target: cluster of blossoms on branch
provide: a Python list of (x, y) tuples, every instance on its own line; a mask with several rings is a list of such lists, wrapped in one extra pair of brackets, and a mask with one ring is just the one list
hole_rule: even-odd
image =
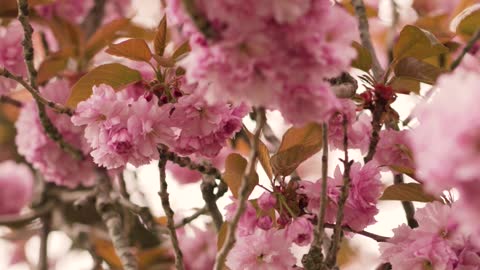
[[(5, 118), (13, 124), (16, 157), (0, 162), (0, 225), (21, 226), (40, 218), (44, 245), (50, 231), (65, 228), (50, 221), (54, 210), (68, 226), (87, 225), (104, 232), (117, 256), (114, 260), (99, 247), (100, 240), (88, 230), (89, 249), (95, 260), (105, 261), (114, 269), (143, 269), (145, 261), (158, 254), (158, 261), (174, 259), (177, 270), (232, 270), (337, 269), (340, 244), (359, 234), (379, 242), (381, 269), (413, 269), (480, 270), (479, 192), (480, 128), (478, 101), (480, 97), (479, 4), (472, 5), (454, 19), (453, 30), (437, 29), (431, 19), (452, 21), (454, 7), (464, 8), (475, 1), (412, 1), (420, 21), (396, 31), (402, 25), (396, 4), (392, 1), (394, 20), (386, 33), (389, 58), (385, 71), (379, 63), (372, 41), (367, 22), (379, 14), (379, 2), (314, 0), (171, 0), (161, 1), (166, 14), (154, 31), (142, 28), (128, 19), (130, 0), (82, 1), (68, 0), (33, 3), (18, 0), (18, 19), (0, 24), (0, 128)], [(167, 222), (131, 201), (125, 174), (128, 164), (136, 168), (158, 161), (160, 176), (160, 198)], [(166, 169), (179, 184), (199, 183), (205, 206), (189, 218), (175, 219), (169, 198)], [(369, 226), (377, 223), (380, 200), (401, 200), (408, 223), (395, 228), (391, 238), (369, 232)], [(420, 82), (433, 87), (404, 122), (396, 109), (398, 94), (420, 94)], [(313, 181), (302, 175), (302, 162), (321, 152), (321, 177)], [(265, 110), (278, 111), (290, 127), (280, 140), (267, 121)], [(185, 226), (205, 212), (211, 216), (213, 224)], [(215, 202), (228, 191), (233, 195), (222, 213)], [(43, 270), (48, 268), (47, 252), (42, 247), (39, 261)], [(248, 115), (256, 123), (252, 134), (244, 122)], [(32, 96), (18, 101), (15, 94), (27, 91)], [(17, 107), (10, 115), (3, 105), (4, 101)], [(159, 235), (168, 229), (171, 246)], [(427, 202), (416, 212), (412, 201)], [(263, 193), (254, 199), (249, 196), (261, 188)], [(332, 162), (333, 152), (344, 156)], [(0, 17), (13, 11), (0, 9)], [(395, 180), (385, 188), (387, 177)], [(298, 247), (309, 250), (299, 255)], [(334, 164), (333, 175), (327, 169)]]

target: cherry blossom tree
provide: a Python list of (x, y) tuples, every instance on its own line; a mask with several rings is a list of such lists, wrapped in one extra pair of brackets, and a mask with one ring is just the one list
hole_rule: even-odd
[[(17, 245), (18, 253), (11, 263), (25, 261), (25, 241), (39, 235), (38, 263), (28, 262), (33, 269), (54, 269), (56, 261), (48, 256), (48, 240), (53, 231), (63, 231), (75, 244), (72, 248), (89, 251), (94, 269), (261, 270), (338, 270), (357, 257), (344, 255), (353, 236), (366, 237), (378, 242), (380, 269), (409, 270), (480, 270), (480, 126), (478, 100), (480, 93), (480, 2), (476, 0), (435, 1), (421, 0), (406, 1), (321, 0), (162, 0), (158, 26), (152, 29), (133, 22), (131, 0), (2, 0), (0, 7), (0, 223), (8, 231), (0, 236)], [(155, 203), (162, 205), (164, 216), (155, 215), (151, 208), (132, 200), (132, 186), (137, 185), (136, 168), (157, 165), (159, 179), (147, 179), (160, 185)], [(184, 186), (196, 183), (205, 205), (195, 208), (191, 216), (179, 213), (171, 202), (184, 199), (169, 194), (172, 181)], [(396, 201), (406, 216), (389, 238), (368, 227), (379, 222), (380, 201)], [(406, 114), (398, 112), (405, 98), (415, 98), (415, 104)], [(224, 210), (217, 202), (226, 201)]]

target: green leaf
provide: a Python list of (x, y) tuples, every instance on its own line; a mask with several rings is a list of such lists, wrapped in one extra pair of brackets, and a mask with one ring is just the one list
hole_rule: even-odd
[(457, 34), (466, 36), (470, 36), (475, 35), (476, 31), (480, 31), (480, 4), (476, 4), (469, 7), (464, 10), (459, 14), (452, 20), (452, 26)]
[(412, 57), (402, 58), (394, 67), (394, 72), (397, 77), (406, 79), (413, 80), (433, 85), (441, 74), (446, 71), (437, 67)]
[(409, 94), (412, 92), (416, 94), (420, 94), (420, 83), (419, 81), (401, 77), (393, 77), (391, 81), (390, 81), (388, 85), (392, 87), (396, 93), (405, 94)]
[(285, 176), (289, 175), (304, 161), (316, 153), (321, 150), (323, 144), (322, 141), (322, 126), (312, 123), (300, 128), (291, 128), (283, 135), (282, 142), (276, 154), (271, 157), (270, 161), (275, 175), (280, 175)]
[(93, 86), (104, 84), (110, 85), (115, 91), (121, 90), (129, 85), (142, 80), (140, 72), (117, 63), (112, 63), (99, 66), (89, 72), (82, 77), (73, 85), (71, 94), (67, 102), (67, 106), (74, 108), (78, 103), (87, 99), (91, 96)]
[(379, 200), (392, 200), (405, 201), (428, 202), (432, 202), (438, 199), (429, 194), (425, 193), (423, 189), (421, 184), (413, 183), (404, 183), (400, 184), (395, 184), (390, 186), (386, 188), (383, 194)]
[(95, 54), (105, 47), (111, 43), (117, 38), (120, 31), (130, 23), (130, 20), (125, 18), (121, 18), (112, 21), (104, 25), (91, 36), (87, 42), (86, 46), (86, 50), (85, 54), (87, 59), (91, 59)]
[[(245, 171), (247, 167), (247, 160), (240, 155), (241, 154), (233, 153), (226, 157), (225, 164), (225, 171), (222, 177), (225, 182), (228, 186), (232, 193), (235, 198), (238, 198), (239, 192), (240, 187), (244, 177)], [(255, 171), (253, 171), (254, 175), (249, 176), (247, 179), (249, 180), (248, 187), (248, 195), (250, 194), (258, 183), (258, 176)]]
[(154, 40), (154, 50), (156, 55), (163, 56), (167, 42), (167, 22), (166, 15), (164, 15), (164, 16), (159, 24)]
[(394, 46), (393, 53), (395, 61), (399, 61), (400, 60), (407, 57), (413, 57), (419, 59), (424, 59), (433, 56), (443, 54), (449, 52), (448, 48), (441, 44), (435, 36), (431, 33), (418, 27), (410, 25), (406, 25), (402, 30), (398, 39), (398, 40)]
[(372, 65), (372, 57), (369, 51), (360, 44), (358, 42), (354, 41), (351, 45), (356, 49), (357, 53), (357, 57), (352, 62), (352, 66), (356, 68), (364, 71), (367, 72), (371, 69)]
[(112, 55), (123, 57), (136, 61), (140, 61), (149, 62), (152, 57), (152, 54), (146, 42), (142, 39), (129, 39), (117, 44), (111, 44), (106, 52)]

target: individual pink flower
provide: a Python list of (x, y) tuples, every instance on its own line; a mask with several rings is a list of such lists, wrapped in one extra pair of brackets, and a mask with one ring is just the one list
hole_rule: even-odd
[(268, 192), (264, 192), (257, 200), (257, 201), (259, 208), (266, 212), (275, 207), (277, 200), (276, 198), (272, 193)]
[(393, 167), (393, 172), (395, 167), (402, 168), (414, 168), (413, 159), (410, 152), (410, 143), (408, 135), (409, 131), (405, 130), (401, 131), (397, 131), (388, 129), (380, 131), (380, 137), (379, 141), (377, 145), (376, 152), (374, 158), (380, 166), (389, 166)]
[(294, 218), (292, 222), (286, 227), (285, 232), (286, 237), (291, 241), (300, 246), (304, 246), (308, 245), (312, 241), (313, 233), (313, 225), (311, 221), (305, 215), (300, 217)]
[(12, 161), (5, 161), (0, 163), (0, 215), (7, 215), (16, 214), (31, 201), (32, 197), (34, 180), (33, 175), (29, 168), (23, 164), (17, 164)]
[(211, 227), (204, 230), (190, 225), (191, 232), (184, 230), (177, 232), (180, 248), (184, 255), (185, 270), (209, 270), (213, 269), (217, 251), (216, 239), (217, 237), (215, 232)]
[(256, 224), (258, 228), (265, 230), (269, 230), (271, 229), (273, 225), (273, 221), (271, 217), (269, 216), (262, 216), (264, 217), (259, 217)]
[[(257, 214), (255, 209), (251, 203), (247, 202), (246, 208), (242, 215), (238, 224), (237, 230), (236, 232), (239, 236), (243, 237), (249, 235), (253, 233), (257, 224)], [(235, 200), (230, 204), (225, 207), (226, 213), (225, 219), (230, 222), (233, 218), (237, 208), (237, 201)]]
[(292, 268), (296, 261), (290, 250), (291, 243), (284, 236), (284, 231), (272, 229), (267, 231), (257, 229), (253, 234), (238, 238), (236, 244), (227, 257), (226, 266), (233, 270), (283, 270)]
[(76, 24), (82, 23), (85, 18), (90, 10), (94, 5), (94, 1), (92, 0), (76, 1), (78, 0), (58, 0), (49, 4), (35, 6), (36, 11), (43, 17), (51, 18), (57, 16)]
[[(6, 26), (0, 26), (0, 69), (5, 68), (15, 75), (20, 76), (25, 76), (27, 72), (25, 64), (23, 57), (23, 52), (22, 48), (21, 43), (23, 39), (23, 30), (19, 22), (13, 22)], [(15, 81), (0, 76), (0, 95), (8, 94), (7, 93), (15, 88), (17, 84)]]
[[(375, 223), (374, 216), (378, 213), (378, 209), (376, 206), (378, 199), (380, 198), (382, 187), (380, 172), (378, 166), (375, 162), (369, 162), (363, 166), (357, 162), (352, 165), (350, 169), (350, 188), (349, 193), (344, 210), (344, 214), (343, 225), (347, 225), (354, 230), (360, 231), (369, 225)], [(341, 173), (339, 167), (337, 167), (334, 174), (334, 182), (338, 188), (343, 184), (343, 173)]]
[(208, 104), (199, 90), (192, 86), (187, 86), (181, 89), (184, 93), (173, 106), (170, 117), (173, 126), (179, 129), (179, 133), (175, 140), (174, 148), (177, 153), (187, 155), (194, 153), (212, 158), (216, 156), (223, 147), (226, 146), (227, 140), (233, 137), (242, 127), (242, 119), (249, 111), (248, 107), (244, 105), (235, 106), (225, 103)]
[[(16, 123), (17, 134), (15, 139), (18, 151), (36, 169), (42, 173), (45, 181), (72, 188), (82, 185), (87, 186), (92, 185), (96, 179), (95, 166), (92, 161), (88, 156), (91, 149), (83, 137), (84, 128), (74, 126), (67, 115), (55, 113), (47, 108), (47, 114), (52, 123), (58, 130), (65, 141), (83, 152), (86, 157), (83, 161), (76, 160), (71, 154), (66, 152), (59, 147), (57, 143), (50, 139), (45, 132), (40, 120), (36, 103), (32, 101), (24, 106)], [(69, 93), (70, 85), (64, 80), (58, 80), (49, 83), (44, 87), (40, 89), (40, 93), (46, 98), (55, 102), (62, 104), (67, 100)]]
[(357, 116), (356, 111), (356, 106), (352, 100), (341, 100), (340, 103), (339, 109), (333, 117), (331, 117), (328, 123), (328, 135), (329, 143), (335, 148), (343, 150), (343, 140), (344, 136), (343, 125), (344, 118), (346, 118), (347, 124), (348, 149), (359, 149), (363, 152), (367, 151), (372, 130), (371, 123), (371, 117), (364, 113)]
[[(314, 182), (304, 180), (300, 182), (299, 188), (297, 191), (297, 193), (306, 197), (307, 203), (306, 209), (307, 209), (309, 213), (314, 214), (318, 213), (320, 209), (321, 204), (322, 184), (322, 180), (320, 179)], [(339, 188), (335, 187), (335, 183), (328, 178), (327, 185), (327, 201), (325, 221), (329, 223), (334, 223), (336, 215), (337, 207), (337, 199), (339, 195)]]
[(170, 107), (166, 105), (159, 107), (157, 98), (152, 95), (138, 97), (136, 100), (121, 92), (117, 93), (109, 86), (105, 85), (94, 86), (92, 97), (78, 104), (76, 114), (72, 118), (72, 122), (79, 127), (85, 125), (85, 137), (93, 150), (91, 154), (97, 164), (108, 169), (122, 168), (128, 163), (138, 167), (158, 158), (157, 145), (162, 144), (169, 144), (173, 137), (173, 133), (168, 116)]

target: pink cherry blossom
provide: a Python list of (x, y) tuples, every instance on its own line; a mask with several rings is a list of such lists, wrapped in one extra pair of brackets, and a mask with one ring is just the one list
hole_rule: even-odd
[(177, 231), (180, 248), (184, 255), (185, 270), (211, 270), (214, 266), (217, 250), (216, 239), (217, 237), (215, 232), (211, 227), (203, 230), (194, 226), (190, 226), (192, 232), (190, 232), (185, 230)]
[[(238, 227), (236, 232), (239, 236), (244, 237), (244, 236), (252, 234), (255, 230), (257, 223), (257, 213), (255, 209), (251, 203), (247, 202), (246, 208), (242, 215), (238, 224)], [(237, 202), (235, 199), (233, 202), (225, 207), (226, 213), (225, 219), (230, 222), (233, 218), (237, 207)]]
[(392, 130), (387, 129), (380, 132), (380, 139), (377, 145), (376, 152), (374, 158), (380, 166), (390, 166), (402, 168), (414, 168), (413, 159), (410, 152), (409, 130), (398, 131)]
[(259, 208), (266, 212), (275, 207), (277, 200), (276, 198), (272, 193), (268, 192), (264, 192), (257, 200), (257, 201)]
[[(23, 57), (23, 52), (22, 48), (21, 43), (23, 39), (23, 30), (19, 22), (14, 22), (10, 23), (7, 27), (0, 26), (0, 69), (5, 68), (15, 75), (20, 76), (25, 76), (27, 72)], [(15, 81), (0, 76), (0, 96), (7, 93), (15, 88), (17, 84)]]
[(136, 100), (121, 92), (115, 93), (111, 86), (102, 85), (94, 87), (92, 96), (78, 105), (76, 115), (72, 117), (72, 122), (79, 127), (85, 125), (85, 137), (92, 148), (91, 156), (98, 165), (111, 169), (122, 168), (128, 163), (137, 166), (147, 164), (151, 161), (158, 158), (157, 146), (162, 143), (168, 145), (173, 138), (173, 133), (171, 129), (168, 114), (170, 107), (166, 105), (159, 107), (157, 98), (152, 95), (147, 97), (141, 96)]
[(312, 241), (313, 233), (313, 225), (311, 221), (305, 216), (301, 216), (296, 218), (289, 224), (285, 230), (286, 237), (291, 241), (300, 246), (304, 246), (308, 245)]
[[(378, 165), (374, 162), (370, 162), (363, 166), (358, 162), (351, 165), (350, 176), (350, 188), (347, 200), (344, 209), (344, 218), (342, 224), (348, 226), (354, 230), (360, 231), (369, 225), (373, 224), (375, 221), (374, 217), (378, 212), (376, 204), (380, 196), (382, 187)], [(341, 193), (341, 187), (343, 184), (343, 174), (338, 166), (337, 167), (334, 174), (334, 178), (329, 178), (327, 184), (327, 192), (328, 202), (325, 220), (329, 223), (334, 223), (336, 219), (336, 213), (338, 210), (338, 203)], [(300, 188), (297, 192), (306, 196), (308, 200), (307, 210), (313, 214), (318, 213), (321, 202), (320, 198), (321, 192), (321, 178), (315, 182), (302, 181)]]
[(348, 148), (355, 149), (359, 149), (363, 152), (367, 152), (372, 130), (371, 123), (371, 117), (363, 112), (357, 116), (356, 111), (356, 107), (353, 101), (349, 100), (341, 100), (339, 109), (335, 115), (329, 120), (328, 127), (328, 136), (329, 142), (334, 148), (343, 150), (343, 140), (344, 136), (343, 127), (343, 123), (344, 117), (346, 117), (347, 125)]
[(410, 228), (404, 224), (394, 230), (394, 236), (386, 242), (380, 244), (381, 260), (392, 263), (393, 269), (405, 270), (410, 269), (443, 269), (447, 270), (464, 269), (477, 269), (473, 266), (479, 267), (475, 263), (480, 261), (480, 250), (471, 243), (470, 236), (459, 230), (456, 221), (452, 218), (453, 212), (450, 206), (441, 204), (440, 201), (428, 204), (416, 212), (415, 217), (419, 222), (419, 227), (415, 229)]
[(227, 257), (226, 265), (232, 270), (283, 270), (292, 268), (296, 261), (290, 250), (290, 243), (284, 236), (284, 232), (281, 230), (278, 231), (273, 229), (267, 231), (257, 229), (253, 234), (238, 239), (236, 244)]
[(249, 111), (248, 107), (242, 104), (238, 106), (233, 106), (224, 102), (222, 103), (208, 104), (199, 90), (192, 86), (187, 86), (180, 89), (185, 93), (174, 105), (170, 116), (173, 126), (179, 129), (179, 133), (175, 140), (174, 148), (176, 152), (185, 155), (196, 153), (210, 158), (215, 157), (226, 144), (228, 139), (232, 138), (234, 134), (242, 128), (242, 119)]
[(48, 18), (52, 18), (58, 16), (71, 22), (77, 24), (82, 23), (85, 18), (90, 10), (94, 5), (94, 1), (92, 0), (79, 1), (75, 0), (60, 0), (49, 4), (41, 5), (37, 5), (35, 8), (40, 15)]
[(23, 164), (17, 164), (12, 161), (5, 161), (0, 163), (0, 215), (5, 215), (16, 214), (31, 201), (32, 197), (34, 180), (33, 175), (29, 168)]
[[(82, 185), (88, 186), (93, 184), (95, 180), (95, 167), (88, 154), (91, 149), (83, 137), (84, 128), (73, 126), (68, 115), (61, 115), (47, 109), (47, 114), (54, 126), (58, 129), (64, 140), (82, 151), (87, 158), (82, 161), (78, 161), (70, 154), (63, 150), (45, 134), (44, 128), (41, 123), (39, 118), (37, 105), (32, 101), (24, 106), (16, 123), (17, 134), (15, 139), (18, 151), (33, 167), (41, 172), (46, 181), (72, 188)], [(40, 89), (40, 93), (48, 99), (61, 104), (67, 100), (69, 93), (70, 86), (65, 80), (57, 80)]]
[(342, 9), (331, 5), (330, 1), (325, 0), (317, 1), (304, 0), (286, 1), (244, 1), (236, 3), (224, 0), (204, 1), (195, 1), (197, 7), (210, 23), (211, 28), (217, 36), (210, 41), (200, 34), (183, 9), (179, 0), (169, 0), (168, 11), (172, 18), (174, 24), (181, 24), (185, 35), (189, 37), (192, 50), (181, 64), (186, 67), (188, 81), (209, 86), (205, 90), (205, 96), (210, 102), (223, 101), (245, 102), (250, 105), (261, 105), (267, 108), (280, 110), (288, 121), (296, 125), (301, 125), (309, 121), (326, 122), (335, 111), (337, 101), (325, 79), (335, 76), (348, 67), (355, 54), (350, 45), (356, 34), (355, 20)]

